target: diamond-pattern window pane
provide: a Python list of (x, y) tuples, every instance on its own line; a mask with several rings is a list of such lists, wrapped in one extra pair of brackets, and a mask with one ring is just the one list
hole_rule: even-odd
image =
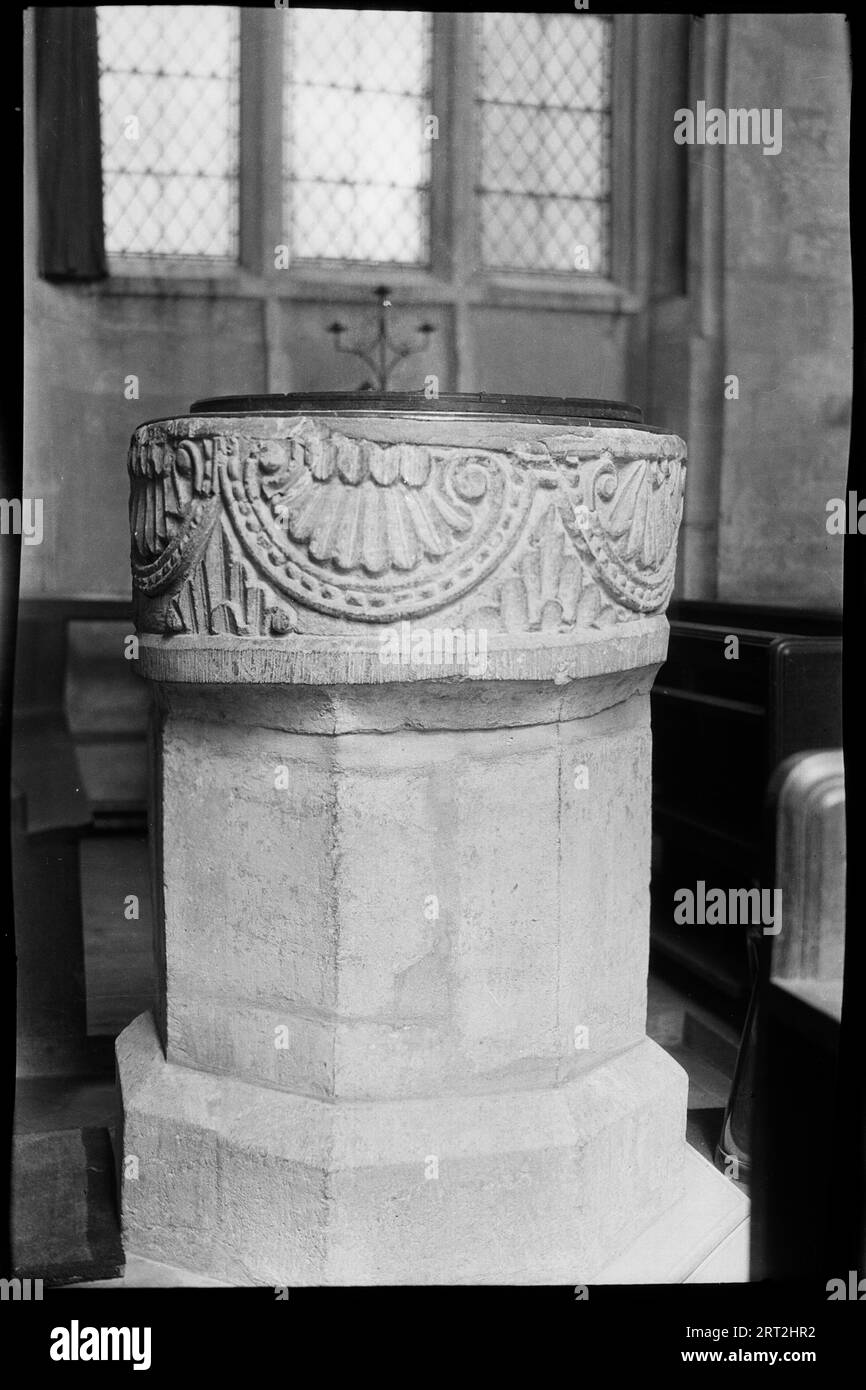
[(430, 141), (425, 135), (425, 121), (430, 113), (431, 15), (423, 12), (290, 9), (285, 15), (284, 89), (285, 213), (294, 260), (426, 265), (429, 255)]
[(122, 256), (202, 258), (235, 262), (238, 252), (239, 76), (239, 7), (181, 5), (177, 6), (97, 6), (105, 236), (107, 253)]
[(492, 269), (608, 275), (610, 260), (611, 25), (608, 17), (576, 14), (505, 13), (480, 14), (477, 19), (478, 80), (477, 101), (479, 164), (477, 191), (481, 229), (481, 263)]

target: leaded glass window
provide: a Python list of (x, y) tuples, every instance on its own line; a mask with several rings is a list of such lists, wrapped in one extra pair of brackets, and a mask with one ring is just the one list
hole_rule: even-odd
[(423, 12), (291, 9), (286, 14), (284, 61), (284, 172), (285, 210), (293, 259), (421, 265), (429, 260), (430, 139), (425, 134), (425, 121), (430, 113), (431, 15)]
[[(605, 278), (611, 274), (612, 20), (593, 14), (484, 13), (466, 17), (474, 34), (474, 90), (465, 95), (475, 114), (475, 131), (452, 144), (442, 92), (433, 92), (434, 23), (431, 12), (289, 8), (252, 12), (229, 6), (97, 6), (106, 250), (114, 257), (238, 263), (241, 197), (250, 247), (287, 242), (293, 265), (425, 267), (431, 265), (431, 173), (436, 136), (438, 227), (450, 225), (441, 214), (462, 178), (461, 161), (475, 185), (476, 261), (482, 271), (587, 274)], [(256, 101), (279, 117), (263, 121), (267, 209), (240, 179), (241, 42), (244, 46), (245, 115), (257, 129)], [(440, 24), (435, 42), (447, 43), (448, 25)]]
[(105, 238), (107, 253), (119, 256), (202, 258), (234, 261), (238, 251), (238, 212), (239, 8), (183, 5), (177, 6), (97, 6)]
[(489, 269), (558, 272), (584, 271), (605, 277), (610, 269), (611, 19), (585, 14), (488, 13), (477, 16), (478, 83), (476, 108), (478, 141), (477, 191), (482, 265)]

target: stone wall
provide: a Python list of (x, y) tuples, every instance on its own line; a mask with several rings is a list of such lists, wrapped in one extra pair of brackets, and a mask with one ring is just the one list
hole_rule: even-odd
[(842, 538), (826, 535), (826, 501), (845, 494), (851, 390), (851, 297), (848, 216), (848, 132), (849, 88), (846, 26), (840, 16), (816, 15), (734, 15), (729, 18), (727, 64), (728, 106), (782, 108), (784, 145), (777, 156), (764, 156), (760, 148), (729, 147), (725, 161), (724, 317), (725, 371), (739, 375), (740, 399), (725, 403), (719, 527), (718, 598), (825, 607), (841, 607)]
[[(690, 145), (687, 286), (651, 298), (646, 314), (647, 380), (641, 403), (650, 419), (689, 438), (691, 472), (681, 544), (681, 570), (677, 593), (685, 597), (839, 610), (842, 596), (842, 544), (825, 530), (826, 502), (845, 494), (851, 393), (851, 291), (847, 186), (849, 81), (846, 26), (840, 15), (712, 15), (692, 25), (688, 106), (782, 110), (781, 152), (766, 156), (759, 145)], [(739, 399), (725, 399), (725, 377), (737, 376)], [(658, 139), (672, 138), (672, 128), (659, 122)]]

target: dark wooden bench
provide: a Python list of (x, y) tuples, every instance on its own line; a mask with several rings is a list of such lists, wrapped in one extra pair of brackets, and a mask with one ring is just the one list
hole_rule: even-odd
[[(676, 925), (673, 920), (673, 891), (704, 881), (708, 888), (752, 887), (763, 881), (766, 789), (775, 767), (792, 753), (841, 745), (841, 617), (757, 606), (678, 601), (669, 608), (671, 631), (668, 659), (658, 675), (652, 695), (653, 751), (653, 892), (652, 943), (654, 960), (667, 960), (713, 989), (726, 1003), (731, 1021), (743, 1020), (751, 983), (742, 931)], [(730, 638), (738, 640), (737, 659), (724, 657)]]
[[(18, 967), (18, 1073), (23, 1077), (85, 1072), (99, 1063), (105, 1050), (88, 1038), (85, 952), (82, 917), (82, 879), (86, 877), (86, 847), (110, 835), (142, 840), (146, 833), (146, 770), (147, 692), (123, 656), (123, 635), (132, 632), (131, 603), (107, 599), (22, 599), (18, 615), (12, 741), (12, 800), (11, 809), (16, 948)], [(147, 898), (148, 887), (139, 874), (129, 890)]]
[(54, 821), (60, 813), (59, 799), (70, 794), (62, 778), (34, 779), (40, 739), (49, 732), (71, 749), (80, 775), (78, 795), (97, 828), (145, 828), (147, 787), (146, 748), (148, 697), (144, 684), (134, 675), (131, 662), (124, 658), (124, 638), (134, 632), (131, 601), (82, 597), (22, 599), (19, 610), (15, 681), (13, 765)]

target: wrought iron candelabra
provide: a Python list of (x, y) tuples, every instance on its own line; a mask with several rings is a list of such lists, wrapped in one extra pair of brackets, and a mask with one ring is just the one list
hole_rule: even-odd
[(378, 307), (376, 335), (367, 343), (353, 346), (343, 344), (342, 336), (347, 330), (346, 325), (336, 321), (326, 330), (333, 336), (336, 351), (358, 357), (368, 366), (374, 375), (374, 381), (364, 381), (359, 389), (387, 392), (391, 372), (398, 362), (427, 350), (435, 326), (428, 322), (421, 323), (415, 331), (422, 336), (421, 344), (395, 343), (389, 335), (387, 317), (392, 304), (388, 287), (380, 285), (375, 291)]

